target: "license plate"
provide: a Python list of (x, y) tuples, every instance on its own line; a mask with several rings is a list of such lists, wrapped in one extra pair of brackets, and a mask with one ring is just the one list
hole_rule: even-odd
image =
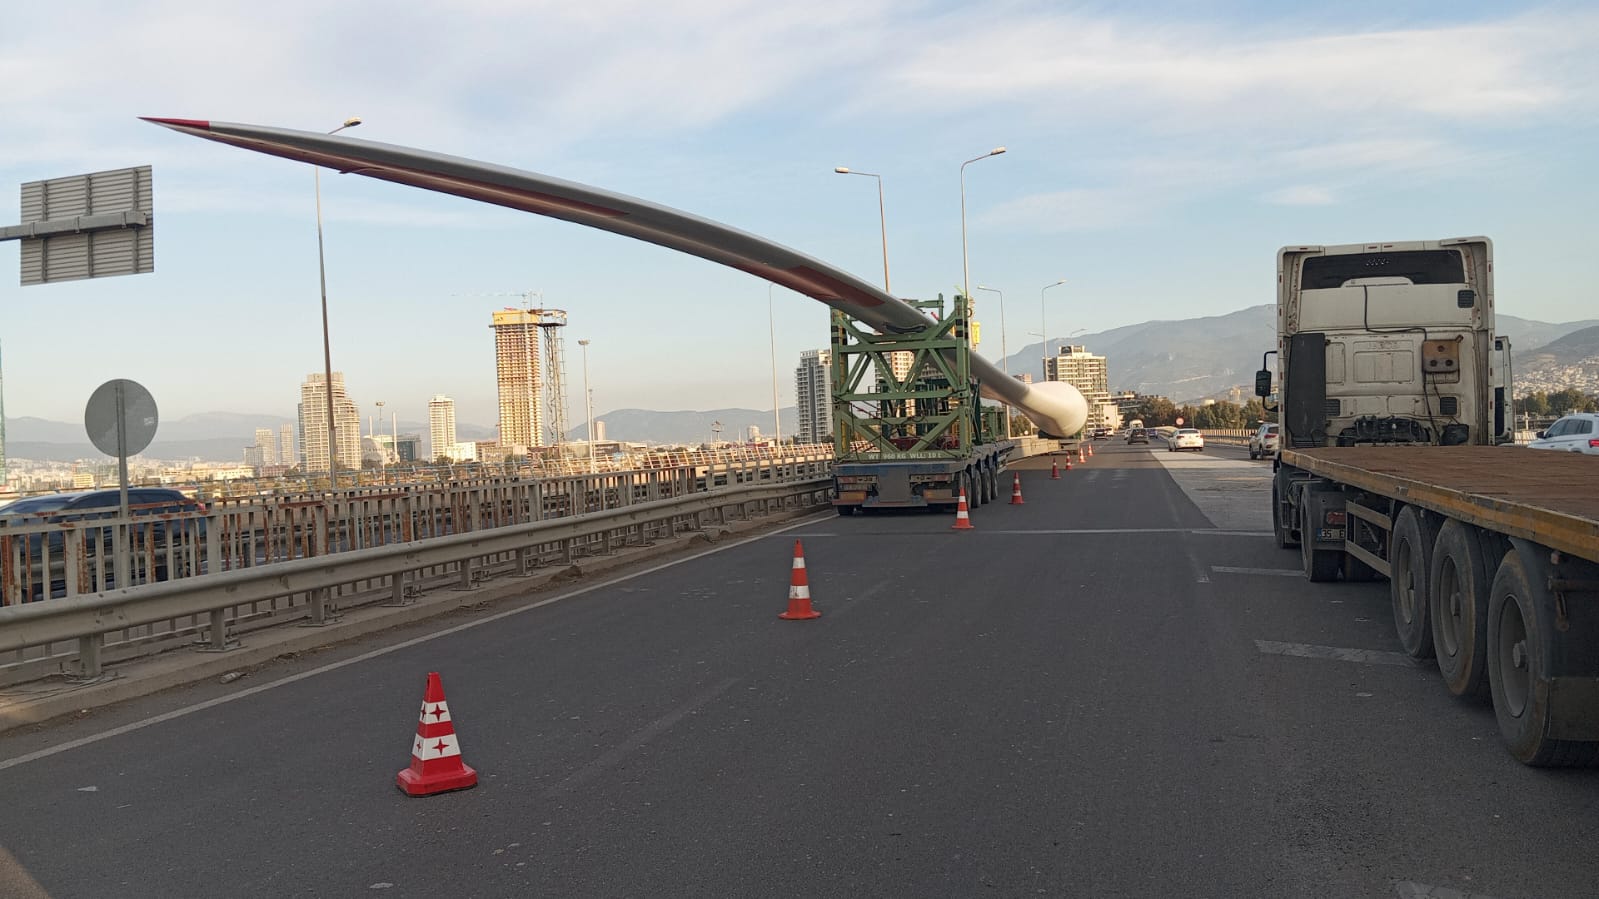
[(1345, 538), (1345, 530), (1342, 528), (1322, 528), (1317, 531), (1316, 541), (1343, 541)]

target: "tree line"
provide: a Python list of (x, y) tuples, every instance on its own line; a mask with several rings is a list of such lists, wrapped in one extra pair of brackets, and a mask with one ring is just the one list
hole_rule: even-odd
[(1574, 388), (1569, 388), (1553, 392), (1537, 391), (1515, 399), (1515, 411), (1517, 415), (1528, 415), (1541, 418), (1557, 418), (1571, 412), (1599, 412), (1599, 397), (1586, 393)]
[(1182, 418), (1182, 427), (1194, 427), (1202, 430), (1241, 429), (1253, 429), (1263, 422), (1277, 421), (1275, 412), (1267, 412), (1261, 400), (1256, 397), (1241, 405), (1229, 402), (1217, 402), (1212, 404), (1179, 406), (1164, 397), (1151, 397), (1141, 401), (1125, 419), (1141, 419), (1146, 427), (1177, 426), (1177, 419)]

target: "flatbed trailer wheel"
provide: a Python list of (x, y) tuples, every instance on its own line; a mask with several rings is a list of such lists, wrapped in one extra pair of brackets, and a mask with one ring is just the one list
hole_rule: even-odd
[(1512, 549), (1504, 556), (1493, 579), (1488, 610), (1488, 673), (1493, 704), (1500, 731), (1510, 753), (1526, 765), (1541, 767), (1586, 766), (1599, 759), (1599, 743), (1556, 739), (1552, 734), (1555, 723), (1550, 709), (1548, 689), (1554, 633), (1541, 590), (1536, 591), (1519, 551)]
[(1456, 696), (1485, 695), (1487, 687), (1487, 633), (1489, 597), (1494, 578), (1493, 566), (1498, 560), (1492, 559), (1477, 529), (1450, 519), (1440, 529), (1433, 552), (1428, 580), (1429, 616), (1439, 669), (1450, 691)]
[(1315, 531), (1312, 519), (1312, 503), (1308, 499), (1300, 505), (1301, 558), (1305, 575), (1311, 582), (1326, 582), (1335, 581), (1342, 566), (1343, 552), (1336, 550), (1316, 549), (1313, 535)]
[(1422, 518), (1414, 507), (1406, 506), (1396, 519), (1390, 539), (1389, 553), (1391, 601), (1396, 632), (1403, 650), (1410, 658), (1423, 659), (1431, 657), (1434, 651), (1433, 631), (1429, 621), (1428, 583), (1433, 542), (1423, 528)]

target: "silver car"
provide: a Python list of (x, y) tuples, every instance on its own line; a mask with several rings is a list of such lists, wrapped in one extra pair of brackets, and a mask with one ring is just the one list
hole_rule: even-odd
[(1559, 419), (1546, 430), (1539, 432), (1536, 439), (1528, 444), (1528, 448), (1554, 450), (1599, 455), (1599, 413), (1571, 413)]

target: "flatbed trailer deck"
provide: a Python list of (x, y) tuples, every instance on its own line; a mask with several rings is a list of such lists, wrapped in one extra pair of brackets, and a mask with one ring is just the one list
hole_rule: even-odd
[(1367, 492), (1419, 507), (1503, 535), (1527, 539), (1590, 561), (1599, 562), (1599, 458), (1506, 446), (1359, 446), (1282, 450), (1282, 463)]

